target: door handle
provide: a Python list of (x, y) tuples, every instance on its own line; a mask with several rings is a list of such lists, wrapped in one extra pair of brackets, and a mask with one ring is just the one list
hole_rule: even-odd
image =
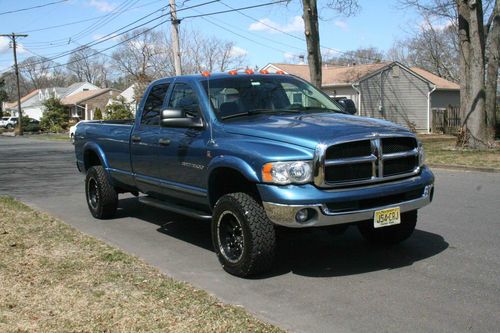
[(160, 139), (159, 139), (158, 143), (161, 145), (165, 146), (169, 145), (171, 141), (170, 139), (162, 138)]
[(134, 134), (131, 138), (132, 142), (137, 143), (141, 141), (141, 137), (139, 136), (135, 136)]

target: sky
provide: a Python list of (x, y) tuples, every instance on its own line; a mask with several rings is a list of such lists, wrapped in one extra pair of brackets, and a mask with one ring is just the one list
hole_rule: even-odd
[[(135, 24), (140, 24), (158, 16), (168, 4), (168, 0), (70, 0), (29, 10), (12, 13), (7, 12), (58, 2), (58, 0), (0, 0), (0, 34), (13, 33), (28, 33), (28, 37), (19, 39), (18, 55), (19, 61), (33, 55), (52, 57), (87, 43), (95, 42), (104, 36), (151, 13), (151, 16)], [(206, 36), (213, 36), (234, 43), (233, 53), (240, 55), (245, 55), (248, 65), (261, 67), (270, 62), (296, 61), (299, 54), (305, 54), (306, 45), (304, 40), (301, 1), (293, 0), (287, 5), (281, 4), (244, 10), (240, 13), (234, 12), (195, 18), (184, 18), (190, 16), (228, 10), (228, 6), (238, 8), (267, 3), (272, 0), (221, 0), (217, 1), (203, 0), (177, 0), (178, 18), (182, 20), (180, 26), (181, 30), (187, 31), (198, 30)], [(360, 12), (352, 17), (344, 17), (325, 7), (327, 0), (318, 0), (320, 20), (320, 40), (323, 55), (338, 55), (338, 51), (346, 51), (364, 47), (375, 47), (384, 51), (391, 47), (395, 40), (403, 38), (419, 27), (419, 19), (417, 14), (407, 9), (402, 9), (396, 0), (360, 0)], [(9, 39), (0, 37), (0, 72), (5, 71), (13, 62), (12, 50), (9, 46)], [(115, 44), (119, 41), (115, 38), (93, 46), (98, 50), (102, 50)], [(169, 31), (171, 23), (167, 22), (157, 28)], [(64, 63), (67, 57), (62, 57), (54, 61)], [(144, 26), (149, 27), (161, 22), (158, 20)], [(104, 52), (111, 55), (113, 49)], [(73, 24), (65, 25), (78, 21), (85, 21)], [(67, 26), (52, 28), (59, 25)], [(201, 5), (191, 9), (186, 8)]]

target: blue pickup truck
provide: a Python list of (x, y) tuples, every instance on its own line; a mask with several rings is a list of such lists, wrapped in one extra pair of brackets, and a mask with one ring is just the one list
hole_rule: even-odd
[(212, 241), (220, 263), (227, 272), (242, 277), (264, 272), (273, 266), (277, 226), (292, 228), (322, 227), (333, 232), (340, 232), (355, 224), (367, 240), (377, 243), (391, 244), (406, 240), (414, 231), (417, 220), (417, 210), (432, 201), (434, 176), (424, 162), (424, 151), (416, 136), (406, 129), (390, 122), (347, 114), (340, 105), (309, 83), (291, 75), (231, 71), (227, 73), (192, 75), (160, 79), (152, 83), (145, 92), (137, 111), (135, 120), (86, 122), (79, 125), (75, 135), (75, 149), (78, 170), (86, 174), (85, 187), (87, 204), (93, 216), (99, 219), (110, 219), (117, 210), (119, 193), (133, 193), (142, 203), (192, 217), (211, 221)]

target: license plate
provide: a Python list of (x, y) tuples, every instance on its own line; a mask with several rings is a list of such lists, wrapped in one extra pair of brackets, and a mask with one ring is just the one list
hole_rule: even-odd
[(393, 208), (389, 208), (381, 210), (375, 211), (374, 218), (374, 228), (378, 228), (392, 225), (399, 224), (401, 223), (400, 214), (400, 209), (399, 207), (395, 207)]

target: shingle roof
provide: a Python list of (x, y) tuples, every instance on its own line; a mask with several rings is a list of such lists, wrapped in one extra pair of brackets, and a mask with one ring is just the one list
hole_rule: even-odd
[[(21, 98), (21, 104), (23, 103), (32, 97), (38, 94), (39, 89), (35, 89), (26, 95), (22, 97)], [(5, 107), (6, 109), (10, 109), (17, 108), (17, 101), (16, 101), (9, 103), (5, 103)]]
[(116, 90), (111, 88), (104, 88), (106, 89), (101, 89), (91, 90), (80, 92), (70, 96), (63, 98), (61, 102), (65, 105), (73, 105), (78, 104), (90, 99), (112, 91), (118, 93), (120, 92)]
[[(387, 63), (378, 63), (374, 64), (368, 64), (349, 66), (332, 66), (328, 65), (323, 67), (322, 86), (340, 85), (348, 85), (357, 81), (361, 78), (389, 64)], [(277, 64), (273, 63), (271, 65), (285, 71), (286, 73), (295, 75), (309, 81), (310, 79), (309, 69), (307, 65), (287, 64)]]
[(420, 68), (416, 67), (412, 67), (411, 70), (416, 73), (433, 83), (435, 85), (437, 89), (450, 90), (458, 90), (460, 89), (460, 85), (440, 77), (432, 73)]
[[(384, 62), (382, 63), (357, 65), (351, 66), (323, 66), (322, 86), (330, 86), (349, 85), (359, 81), (361, 79), (381, 69), (395, 63)], [(435, 85), (437, 89), (443, 89), (456, 90), (461, 89), (459, 85), (453, 82), (447, 80), (425, 70), (417, 67), (413, 67), (409, 69), (426, 80), (427, 80)], [(295, 75), (309, 81), (310, 80), (309, 69), (307, 65), (303, 64), (291, 64), (271, 63), (270, 65), (285, 71), (286, 73)]]

